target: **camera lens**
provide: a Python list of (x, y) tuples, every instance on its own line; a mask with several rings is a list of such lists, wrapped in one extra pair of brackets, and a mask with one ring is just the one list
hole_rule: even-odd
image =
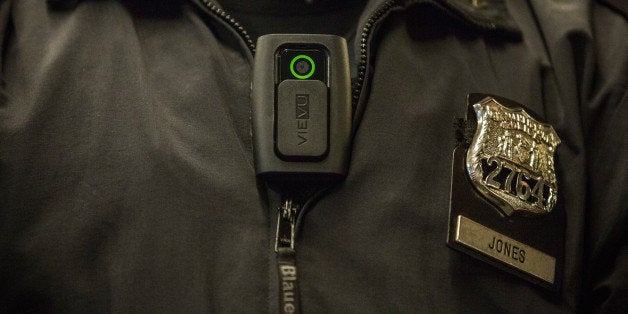
[(304, 75), (308, 73), (311, 67), (309, 63), (305, 60), (302, 59), (296, 62), (294, 67), (296, 72), (301, 75)]
[(298, 55), (291, 59), (290, 66), (290, 71), (295, 78), (299, 79), (307, 79), (313, 75), (315, 71), (315, 64), (312, 58), (306, 55)]

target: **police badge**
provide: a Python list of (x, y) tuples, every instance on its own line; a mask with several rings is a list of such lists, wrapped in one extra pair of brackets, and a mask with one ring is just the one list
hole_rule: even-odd
[(467, 171), (472, 182), (479, 191), (498, 206), (508, 216), (514, 213), (525, 215), (537, 215), (549, 213), (556, 204), (557, 188), (554, 166), (554, 152), (560, 141), (554, 129), (549, 125), (537, 121), (521, 108), (513, 109), (503, 106), (493, 98), (488, 97), (473, 105), (477, 120), (477, 128), (466, 159)]
[(564, 211), (558, 199), (558, 185), (554, 164), (554, 154), (561, 141), (552, 126), (541, 122), (532, 116), (519, 104), (503, 98), (480, 94), (469, 94), (468, 99), (468, 113), (465, 125), (473, 131), (473, 138), (464, 139), (454, 152), (448, 241), (449, 246), (512, 273), (529, 281), (555, 291), (559, 291), (564, 245)]

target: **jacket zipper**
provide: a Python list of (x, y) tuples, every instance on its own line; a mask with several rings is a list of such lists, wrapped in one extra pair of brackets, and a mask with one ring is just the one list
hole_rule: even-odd
[[(282, 202), (279, 207), (278, 212), (275, 241), (275, 251), (277, 259), (279, 286), (279, 311), (283, 313), (300, 313), (300, 302), (295, 251), (295, 240), (297, 228), (300, 221), (299, 215), (303, 207), (289, 198), (282, 198)], [(357, 78), (352, 89), (352, 102), (355, 109), (364, 87), (364, 83), (370, 73), (367, 70), (370, 54), (369, 40), (373, 35), (373, 29), (377, 24), (390, 10), (399, 5), (400, 0), (388, 0), (381, 5), (372, 13), (362, 29), (360, 43), (360, 53)], [(250, 52), (254, 57), (256, 47), (247, 31), (233, 17), (209, 0), (201, 0), (204, 4), (214, 15), (232, 28), (246, 44)], [(481, 21), (454, 7), (438, 2), (438, 4), (446, 6), (446, 11), (450, 13), (452, 17), (462, 18), (482, 30), (494, 30), (498, 27), (493, 23)], [(422, 2), (436, 2), (433, 0), (409, 0), (406, 4)]]
[(236, 31), (239, 36), (246, 44), (250, 52), (254, 56), (255, 54), (255, 45), (250, 36), (243, 26), (238, 22), (230, 15), (225, 11), (209, 0), (202, 0), (205, 6), (218, 18), (223, 21)]
[(290, 198), (282, 197), (282, 202), (278, 212), (275, 243), (275, 253), (276, 253), (279, 290), (279, 313), (300, 313), (300, 300), (296, 259), (295, 245), (296, 225), (298, 216), (302, 207)]
[(372, 31), (377, 22), (397, 4), (398, 0), (388, 0), (372, 13), (362, 29), (360, 40), (360, 53), (357, 77), (352, 90), (352, 100), (353, 108), (355, 109), (361, 94), (367, 74), (367, 67), (369, 63), (369, 50), (368, 41), (372, 35)]

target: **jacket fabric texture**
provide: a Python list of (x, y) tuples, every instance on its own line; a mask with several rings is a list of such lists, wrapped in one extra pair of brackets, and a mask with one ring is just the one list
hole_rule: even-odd
[[(302, 220), (296, 247), (303, 312), (524, 312), (627, 311), (628, 289), (627, 133), (628, 27), (622, 6), (588, 1), (448, 0), (372, 1), (366, 5), (350, 47), (353, 76), (365, 75), (356, 94), (350, 168), (346, 180), (323, 196)], [(278, 293), (274, 243), (277, 196), (256, 180), (253, 164), (249, 97), (253, 56), (249, 42), (202, 1), (68, 1), (0, 0), (1, 85), (0, 94), (0, 312), (277, 312)], [(566, 213), (564, 278), (561, 293), (553, 294), (446, 246), (452, 155), (456, 143), (454, 121), (466, 115), (466, 95), (475, 92), (497, 95), (518, 101), (553, 126), (562, 141), (556, 153), (559, 200)], [(366, 63), (360, 64), (362, 28), (373, 23), (367, 42)], [(369, 20), (384, 5), (389, 7), (376, 19)]]

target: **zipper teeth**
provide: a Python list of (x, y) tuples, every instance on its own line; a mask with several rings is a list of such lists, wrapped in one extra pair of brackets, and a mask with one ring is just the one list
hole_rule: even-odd
[(252, 55), (255, 55), (255, 50), (256, 48), (250, 36), (243, 26), (238, 22), (230, 15), (225, 11), (209, 0), (202, 0), (206, 7), (217, 17), (222, 20), (234, 29), (246, 44)]
[(397, 0), (389, 0), (384, 3), (371, 15), (362, 29), (360, 43), (360, 56), (358, 68), (358, 75), (353, 87), (353, 94), (352, 98), (353, 106), (355, 107), (360, 96), (364, 83), (368, 62), (368, 55), (369, 49), (368, 44), (368, 40), (372, 33), (373, 28), (378, 20), (392, 8), (397, 2)]

